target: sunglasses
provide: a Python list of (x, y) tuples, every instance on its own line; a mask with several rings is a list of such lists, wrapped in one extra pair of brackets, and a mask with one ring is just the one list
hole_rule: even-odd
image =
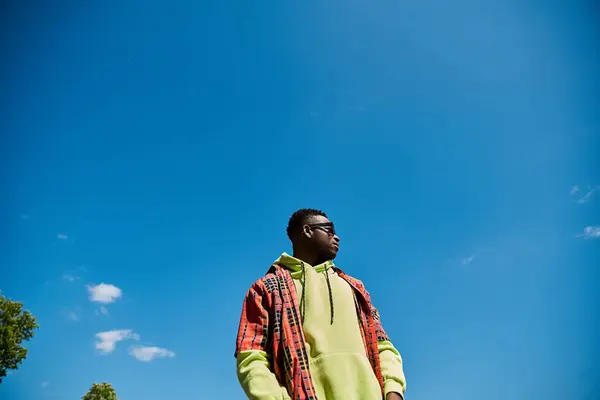
[(335, 235), (336, 233), (333, 222), (328, 222), (326, 223), (322, 223), (310, 224), (306, 225), (312, 229), (317, 229), (321, 230), (331, 237)]

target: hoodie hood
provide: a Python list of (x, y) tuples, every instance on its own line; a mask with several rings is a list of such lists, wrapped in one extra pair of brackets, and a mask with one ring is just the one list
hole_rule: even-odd
[(294, 279), (300, 279), (302, 275), (303, 269), (304, 267), (309, 268), (313, 268), (315, 271), (320, 273), (335, 267), (334, 263), (331, 261), (327, 261), (316, 266), (312, 266), (309, 264), (292, 256), (291, 256), (284, 252), (274, 263), (279, 265), (289, 270), (291, 274)]
[(314, 272), (318, 274), (323, 273), (326, 281), (328, 290), (330, 307), (330, 314), (331, 318), (330, 323), (333, 324), (334, 318), (334, 302), (329, 275), (331, 270), (334, 268), (334, 263), (330, 260), (315, 266), (312, 266), (305, 262), (287, 254), (288, 253), (283, 253), (274, 263), (287, 269), (290, 273), (293, 279), (300, 280), (302, 287), (302, 291), (300, 295), (300, 304), (299, 304), (302, 323), (304, 322), (306, 303), (306, 286), (310, 284), (308, 277), (310, 273), (307, 274), (307, 269), (312, 268)]

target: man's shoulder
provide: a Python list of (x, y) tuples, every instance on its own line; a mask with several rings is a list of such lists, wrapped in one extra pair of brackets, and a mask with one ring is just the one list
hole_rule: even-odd
[(366, 288), (362, 280), (359, 279), (353, 276), (347, 274), (338, 268), (336, 268), (336, 272), (337, 272), (339, 276), (346, 280), (355, 290), (357, 290), (364, 295), (367, 300), (370, 301), (370, 294), (368, 290)]
[(277, 282), (277, 278), (276, 274), (272, 272), (268, 272), (267, 274), (258, 279), (251, 285), (250, 290), (253, 291), (258, 291), (267, 293), (272, 294), (276, 290), (278, 285)]
[(355, 286), (360, 288), (364, 288), (365, 287), (362, 281), (359, 279), (353, 276), (349, 275), (340, 269), (336, 267), (336, 271), (341, 277), (350, 282)]

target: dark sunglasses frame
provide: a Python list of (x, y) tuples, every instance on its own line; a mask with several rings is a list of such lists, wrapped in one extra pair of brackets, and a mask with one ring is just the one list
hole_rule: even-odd
[[(326, 223), (307, 224), (307, 226), (311, 228), (312, 229), (317, 229), (321, 230), (326, 233), (330, 236), (332, 236), (336, 235), (336, 233), (334, 225), (331, 221)], [(325, 228), (330, 228), (328, 229)]]

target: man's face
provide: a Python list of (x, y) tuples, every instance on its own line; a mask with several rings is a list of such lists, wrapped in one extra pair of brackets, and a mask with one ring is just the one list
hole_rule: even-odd
[(320, 258), (328, 260), (334, 260), (339, 250), (340, 239), (336, 234), (333, 223), (323, 216), (312, 216), (303, 227), (304, 232), (309, 239), (314, 251), (318, 254)]

